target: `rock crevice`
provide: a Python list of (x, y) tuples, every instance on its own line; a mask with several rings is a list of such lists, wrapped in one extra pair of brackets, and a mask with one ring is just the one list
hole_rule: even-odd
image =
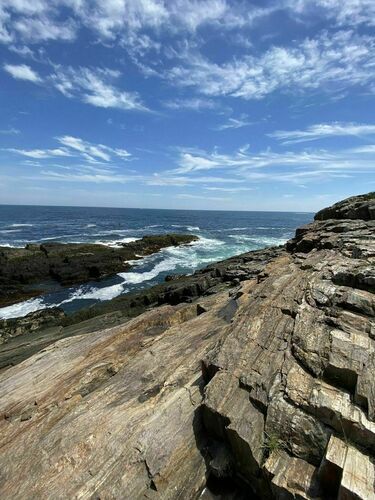
[[(247, 276), (237, 282), (227, 267), (217, 267), (219, 274), (229, 276), (233, 288), (211, 288), (207, 295), (189, 296), (190, 303), (164, 304), (114, 327), (63, 338), (0, 374), (0, 451), (3, 463), (0, 479), (0, 491), (2, 498), (33, 499), (78, 498), (221, 499), (270, 498), (322, 499), (335, 498), (374, 499), (375, 409), (374, 243), (375, 239), (374, 202), (372, 195), (351, 199), (317, 214), (316, 221), (296, 232), (296, 237), (273, 255), (258, 262), (256, 272), (249, 271), (255, 263), (250, 256), (240, 263)], [(202, 272), (213, 279), (210, 269)]]

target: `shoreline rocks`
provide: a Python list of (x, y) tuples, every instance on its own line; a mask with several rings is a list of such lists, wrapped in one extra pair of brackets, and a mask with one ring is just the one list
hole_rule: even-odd
[[(371, 219), (342, 219), (340, 211), (335, 218), (319, 220), (299, 229), (285, 248), (268, 250), (268, 258), (246, 254), (236, 261), (212, 265), (199, 276), (210, 284), (199, 292), (193, 275), (191, 302), (159, 305), (113, 327), (106, 320), (95, 332), (89, 319), (82, 321), (79, 333), (74, 331), (78, 324), (71, 325), (71, 335), (54, 343), (0, 374), (0, 444), (2, 452), (1, 497), (22, 499), (85, 498), (173, 499), (222, 498), (312, 499), (339, 498), (374, 499), (375, 470), (375, 303), (372, 285), (375, 272), (375, 221)], [(348, 200), (346, 213), (362, 215), (364, 204), (373, 202), (364, 196)], [(178, 297), (185, 299), (187, 286), (176, 280), (163, 285), (181, 287)], [(172, 290), (162, 297), (176, 298)], [(31, 334), (13, 339), (22, 342)], [(81, 329), (86, 320), (87, 332)], [(95, 316), (96, 325), (102, 316)]]
[(0, 247), (0, 308), (31, 297), (41, 295), (45, 290), (55, 286), (65, 286), (98, 280), (104, 277), (129, 270), (131, 266), (127, 261), (136, 260), (170, 246), (177, 246), (194, 242), (198, 239), (195, 235), (168, 234), (156, 236), (146, 236), (134, 242), (120, 244), (114, 248), (99, 244), (79, 243), (59, 243), (29, 244), (24, 248), (16, 248)]

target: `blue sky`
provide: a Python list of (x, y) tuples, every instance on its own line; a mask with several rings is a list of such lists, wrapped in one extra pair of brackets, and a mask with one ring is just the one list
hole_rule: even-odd
[(375, 2), (371, 0), (290, 0), (258, 1), (237, 0), (0, 0), (0, 203), (60, 205), (243, 210), (282, 210), (313, 211), (352, 194), (374, 190), (375, 148), (374, 94), (375, 90)]

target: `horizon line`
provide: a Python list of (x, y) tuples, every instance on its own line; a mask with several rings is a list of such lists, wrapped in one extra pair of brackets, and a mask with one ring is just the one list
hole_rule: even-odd
[(247, 209), (241, 210), (210, 209), (198, 209), (176, 208), (161, 208), (139, 207), (99, 206), (70, 205), (48, 205), (26, 204), (8, 204), (0, 203), (0, 207), (31, 207), (54, 208), (82, 208), (105, 209), (114, 209), (137, 210), (153, 210), (176, 211), (180, 211), (199, 212), (203, 211), (208, 212), (248, 212), (271, 213), (292, 213), (315, 214), (315, 211), (305, 211), (299, 210), (295, 211), (287, 210), (251, 210)]

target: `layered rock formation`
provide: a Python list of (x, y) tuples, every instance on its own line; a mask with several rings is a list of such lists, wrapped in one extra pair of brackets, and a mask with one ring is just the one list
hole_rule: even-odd
[(374, 499), (375, 415), (375, 333), (374, 268), (375, 246), (374, 199), (369, 196), (348, 200), (345, 214), (336, 208), (318, 213), (318, 220), (298, 230), (294, 239), (250, 279), (246, 279), (229, 292), (225, 290), (179, 305), (162, 305), (118, 326), (61, 340), (0, 374), (0, 405), (2, 417), (0, 436), (1, 461), (0, 490), (2, 498), (32, 499), (83, 498), (169, 499), (220, 498), (339, 498)]
[(176, 305), (183, 302), (190, 302), (199, 297), (215, 294), (220, 291), (231, 289), (243, 281), (260, 275), (265, 265), (277, 256), (284, 252), (283, 247), (279, 247), (258, 251), (250, 252), (213, 264), (188, 276), (175, 276), (167, 277), (166, 283), (157, 285), (136, 293), (127, 294), (83, 310), (68, 316), (59, 308), (46, 309), (31, 313), (23, 318), (0, 320), (0, 370), (7, 366), (16, 364), (34, 353), (63, 338), (95, 331), (112, 326), (119, 325), (150, 308), (163, 304)]
[(146, 236), (136, 241), (129, 243), (120, 243), (115, 247), (110, 247), (98, 244), (71, 243), (67, 244), (60, 243), (30, 244), (23, 248), (16, 248), (0, 247), (0, 306), (4, 306), (30, 297), (42, 294), (45, 289), (51, 289), (55, 284), (68, 285), (82, 283), (129, 270), (131, 266), (127, 261), (139, 259), (143, 256), (157, 252), (166, 247), (190, 243), (199, 238), (192, 235), (169, 234), (157, 236)]

